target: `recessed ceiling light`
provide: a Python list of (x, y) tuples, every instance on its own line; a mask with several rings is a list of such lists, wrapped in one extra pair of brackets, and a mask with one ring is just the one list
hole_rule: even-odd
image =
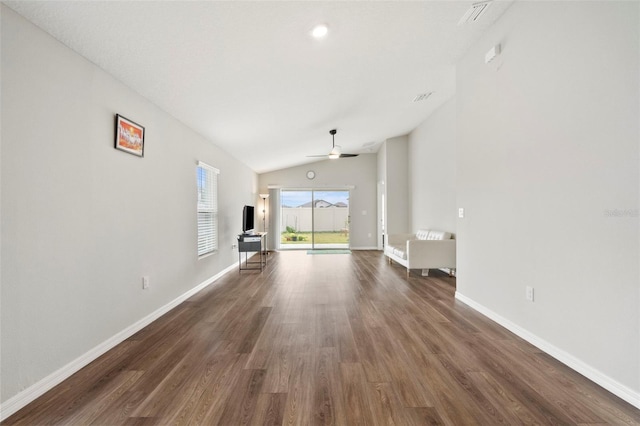
[(320, 25), (315, 26), (312, 31), (312, 36), (316, 38), (320, 38), (324, 37), (328, 33), (328, 29), (327, 25), (323, 24), (318, 24)]

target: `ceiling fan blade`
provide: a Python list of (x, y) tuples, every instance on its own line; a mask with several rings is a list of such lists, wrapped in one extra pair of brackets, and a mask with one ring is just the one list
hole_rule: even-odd
[(339, 158), (347, 158), (352, 157), (356, 157), (360, 154), (351, 154), (344, 153), (340, 154)]
[(305, 157), (328, 157), (328, 155), (308, 155)]

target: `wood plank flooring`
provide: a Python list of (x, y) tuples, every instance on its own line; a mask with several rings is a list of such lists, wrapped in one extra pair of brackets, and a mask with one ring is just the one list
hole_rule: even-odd
[(265, 271), (232, 272), (101, 357), (5, 421), (6, 425), (64, 424), (69, 425), (382, 425), (613, 424), (640, 424), (639, 411), (454, 299), (455, 279), (433, 270), (430, 277), (406, 276), (404, 268), (388, 264), (379, 251), (357, 251), (352, 254), (308, 255), (304, 251), (272, 253)]

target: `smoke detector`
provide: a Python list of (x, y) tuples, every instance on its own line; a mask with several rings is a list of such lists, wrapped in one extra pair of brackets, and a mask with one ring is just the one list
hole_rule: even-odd
[(458, 25), (462, 25), (471, 22), (477, 21), (486, 10), (490, 4), (491, 4), (492, 0), (474, 3), (470, 7), (465, 13), (458, 23)]

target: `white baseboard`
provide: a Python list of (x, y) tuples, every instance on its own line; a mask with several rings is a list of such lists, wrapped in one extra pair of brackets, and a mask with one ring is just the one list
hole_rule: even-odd
[(226, 273), (239, 267), (236, 262), (178, 297), (100, 344), (66, 365), (12, 397), (0, 405), (0, 422), (4, 420), (78, 371), (117, 345), (133, 335), (157, 319), (189, 298), (213, 283)]
[(373, 246), (367, 247), (369, 246), (365, 246), (361, 247), (352, 247), (349, 249), (354, 250), (378, 250), (378, 248), (377, 246)]
[(535, 335), (489, 309), (456, 291), (455, 298), (465, 304), (499, 324), (569, 367), (630, 404), (640, 409), (640, 393), (620, 383), (579, 359)]

